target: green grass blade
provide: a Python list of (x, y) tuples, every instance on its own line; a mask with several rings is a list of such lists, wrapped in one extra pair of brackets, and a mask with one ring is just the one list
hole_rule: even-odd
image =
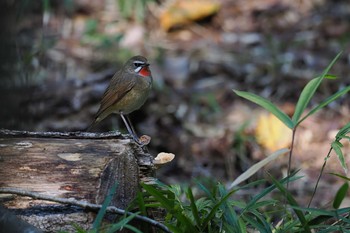
[(203, 192), (205, 192), (205, 193), (207, 196), (208, 197), (212, 200), (215, 200), (215, 198), (213, 194), (201, 183), (199, 181), (195, 181), (196, 183)]
[(132, 214), (118, 222), (119, 223), (112, 224), (108, 229), (107, 233), (112, 233), (116, 232), (116, 231), (121, 229), (127, 225), (127, 223), (129, 223), (137, 214), (138, 216), (138, 213), (134, 213)]
[[(349, 226), (350, 222), (347, 216), (350, 210), (350, 208), (345, 208), (328, 210), (317, 208), (306, 208), (290, 206), (294, 209), (296, 209), (310, 213), (309, 215), (308, 213), (308, 220), (309, 226), (313, 228), (313, 229), (317, 228), (322, 229), (322, 228), (331, 229), (329, 223), (330, 222), (326, 223), (326, 221), (333, 219), (331, 222), (333, 223), (335, 218), (336, 219), (341, 220)], [(329, 231), (332, 232), (338, 232), (336, 231)], [(339, 227), (338, 223), (336, 226)], [(322, 231), (318, 231), (316, 232), (320, 232)]]
[[(270, 174), (268, 174), (269, 177), (276, 187), (286, 196), (288, 203), (292, 206), (299, 206), (298, 204), (289, 191), (277, 180)], [(294, 211), (298, 218), (301, 224), (304, 229), (304, 232), (311, 233), (311, 231), (307, 222), (304, 214), (302, 211), (295, 209), (294, 210)]]
[[(78, 233), (93, 233), (97, 231), (93, 230), (88, 231), (84, 229), (76, 223), (72, 223), (72, 227), (73, 226), (75, 231), (73, 232)], [(68, 231), (58, 231), (58, 233), (68, 233)]]
[(340, 56), (341, 52), (337, 54), (337, 55), (328, 66), (324, 71), (321, 76), (318, 77), (311, 80), (304, 88), (301, 94), (297, 103), (295, 111), (293, 115), (292, 120), (293, 124), (296, 125), (299, 121), (302, 114), (303, 113), (314, 94), (317, 89), (322, 81), (327, 75), (329, 71), (334, 64)]
[(350, 86), (347, 87), (337, 92), (331, 96), (327, 98), (317, 106), (314, 108), (305, 116), (300, 120), (297, 122), (297, 126), (298, 125), (308, 117), (313, 114), (320, 110), (322, 108), (326, 106), (330, 103), (332, 102), (343, 95), (350, 91)]
[(339, 189), (336, 194), (335, 198), (333, 202), (333, 208), (338, 209), (340, 206), (345, 197), (346, 197), (348, 189), (349, 189), (349, 186), (347, 182), (343, 184)]
[(179, 227), (169, 224), (167, 224), (168, 229), (172, 232), (175, 233), (183, 233), (183, 230)]
[(188, 217), (182, 213), (181, 209), (180, 209), (176, 207), (179, 207), (174, 204), (174, 199), (170, 199), (162, 194), (162, 192), (153, 187), (153, 186), (142, 183), (141, 186), (150, 194), (158, 200), (161, 204), (163, 208), (164, 208), (170, 213), (175, 216), (180, 226), (181, 224), (185, 230), (189, 232), (194, 233), (198, 232), (198, 231)]
[(170, 210), (174, 208), (174, 202), (163, 195), (162, 192), (151, 186), (152, 185), (141, 184), (142, 187), (150, 194), (154, 197), (156, 198), (156, 200), (160, 202), (163, 208)]
[(233, 90), (237, 95), (253, 102), (264, 108), (274, 115), (285, 124), (288, 128), (292, 129), (294, 128), (294, 124), (290, 117), (282, 111), (275, 105), (268, 100), (260, 96), (247, 92), (235, 90)]
[[(253, 197), (242, 211), (242, 215), (245, 212), (251, 210), (249, 209), (254, 209), (255, 206), (258, 201), (266, 196), (273, 191), (276, 187), (275, 185), (271, 185), (263, 190)], [(301, 178), (302, 177), (295, 177), (295, 176), (298, 171), (295, 171), (288, 177), (283, 178), (283, 179), (279, 182), (283, 184), (285, 183), (294, 181)]]
[(223, 206), (225, 220), (226, 220), (225, 222), (234, 228), (236, 231), (241, 232), (245, 232), (247, 231), (242, 231), (238, 221), (238, 217), (233, 208), (231, 205), (226, 204), (224, 208)]
[(229, 187), (229, 189), (231, 189), (235, 186), (244, 181), (253, 175), (258, 171), (264, 166), (281, 155), (286, 153), (289, 152), (289, 149), (281, 149), (274, 152), (274, 153), (257, 163), (252, 166), (233, 181), (233, 182)]
[(256, 220), (253, 217), (249, 216), (243, 216), (244, 220), (249, 224), (256, 230), (261, 233), (261, 232), (265, 233), (266, 232), (262, 225)]
[(141, 191), (138, 191), (137, 193), (136, 200), (138, 204), (138, 207), (142, 215), (147, 216), (147, 212), (145, 203), (144, 198)]
[(336, 217), (350, 212), (350, 207), (343, 208), (334, 210), (329, 210), (318, 208), (309, 208), (297, 206), (290, 206), (294, 209), (297, 209), (302, 211), (309, 212), (315, 215), (325, 215), (327, 216)]
[(235, 190), (233, 190), (229, 192), (224, 196), (223, 196), (219, 202), (214, 205), (210, 212), (203, 221), (202, 224), (203, 227), (206, 227), (209, 223), (214, 217), (217, 212), (217, 211), (224, 202), (235, 192), (237, 191)]
[(265, 218), (260, 215), (257, 213), (251, 213), (255, 216), (244, 216), (244, 219), (254, 227), (258, 232), (263, 233), (271, 233), (271, 224), (268, 223)]
[[(225, 222), (229, 224), (233, 227), (235, 233), (236, 232), (244, 232), (246, 231), (241, 231), (241, 228), (239, 224), (238, 217), (232, 206), (233, 206), (233, 203), (228, 201), (225, 201), (220, 207), (221, 210), (223, 211)], [(226, 189), (224, 185), (220, 184), (218, 186), (220, 196), (224, 196), (227, 195), (228, 191)]]
[[(136, 233), (144, 233), (135, 227), (131, 225), (125, 225), (124, 228), (126, 228)], [(113, 233), (116, 231), (112, 232)]]
[(112, 199), (116, 191), (118, 185), (117, 181), (111, 188), (108, 193), (102, 205), (102, 207), (99, 211), (97, 216), (93, 224), (93, 228), (91, 229), (98, 231), (98, 229), (100, 226), (103, 218), (106, 212), (106, 210)]
[(338, 177), (347, 181), (350, 181), (350, 178), (339, 174), (333, 173), (328, 173), (330, 174)]
[(189, 197), (190, 202), (190, 206), (192, 211), (192, 214), (194, 218), (198, 228), (201, 229), (201, 222), (196, 204), (191, 188), (189, 187), (187, 190), (187, 194), (186, 192), (188, 199)]

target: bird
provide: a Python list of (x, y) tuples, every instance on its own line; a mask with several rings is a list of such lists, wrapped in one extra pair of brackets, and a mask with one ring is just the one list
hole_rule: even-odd
[(153, 81), (151, 72), (149, 68), (150, 65), (145, 57), (139, 55), (131, 58), (126, 62), (120, 70), (115, 73), (111, 80), (102, 97), (99, 109), (96, 114), (94, 120), (87, 130), (90, 131), (96, 124), (100, 122), (108, 116), (113, 113), (119, 114), (121, 117), (129, 133), (138, 144), (143, 144), (135, 132), (128, 115), (129, 114), (138, 109), (145, 103), (151, 91)]

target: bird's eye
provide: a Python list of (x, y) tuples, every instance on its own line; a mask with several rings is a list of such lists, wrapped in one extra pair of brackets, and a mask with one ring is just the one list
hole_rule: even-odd
[(134, 62), (134, 67), (137, 68), (143, 66), (144, 63), (140, 62)]

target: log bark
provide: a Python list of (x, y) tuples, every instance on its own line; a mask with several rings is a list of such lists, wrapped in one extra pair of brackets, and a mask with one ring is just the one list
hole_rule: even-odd
[[(110, 188), (117, 182), (118, 187), (111, 204), (119, 208), (125, 209), (136, 194), (141, 180), (147, 181), (153, 179), (154, 175), (153, 157), (148, 153), (146, 148), (142, 148), (131, 139), (117, 132), (101, 133), (70, 132), (66, 133), (54, 132), (33, 132), (0, 130), (0, 187), (16, 188), (64, 198), (72, 198), (98, 204), (102, 203)], [(72, 221), (86, 229), (90, 228), (92, 219), (91, 215), (81, 208), (73, 208), (45, 201), (35, 200), (29, 198), (12, 195), (3, 195), (0, 201), (6, 207), (14, 211), (14, 213), (45, 232), (55, 232), (59, 230), (74, 231), (70, 223)]]

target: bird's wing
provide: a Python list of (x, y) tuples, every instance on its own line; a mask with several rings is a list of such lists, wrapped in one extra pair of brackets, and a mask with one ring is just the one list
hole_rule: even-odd
[[(96, 115), (96, 119), (95, 121), (111, 106), (112, 106), (118, 102), (132, 89), (135, 84), (135, 80), (131, 77), (126, 77), (126, 73), (125, 75), (124, 73), (122, 77), (117, 77), (123, 74), (120, 73), (122, 72), (117, 72), (111, 80), (111, 81), (104, 94), (102, 98), (100, 107)], [(107, 115), (100, 119), (99, 120), (99, 121), (103, 119), (103, 118), (107, 116)]]

